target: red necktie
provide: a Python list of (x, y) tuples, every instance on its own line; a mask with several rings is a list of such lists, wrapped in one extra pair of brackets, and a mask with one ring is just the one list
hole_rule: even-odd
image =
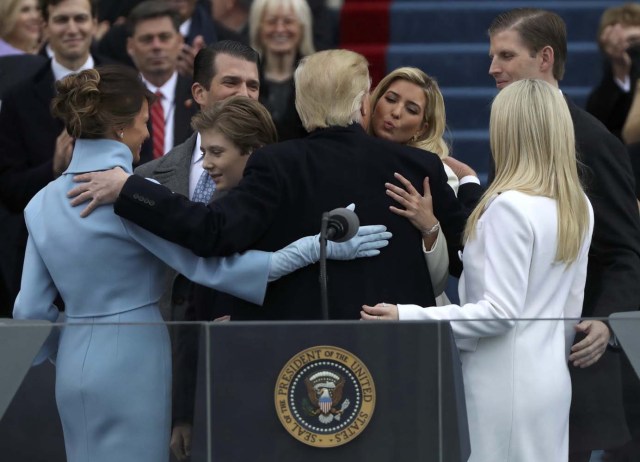
[(157, 98), (151, 106), (150, 114), (151, 118), (152, 130), (153, 157), (156, 158), (163, 156), (164, 152), (165, 122), (164, 110), (162, 104), (163, 95), (159, 90), (155, 93)]

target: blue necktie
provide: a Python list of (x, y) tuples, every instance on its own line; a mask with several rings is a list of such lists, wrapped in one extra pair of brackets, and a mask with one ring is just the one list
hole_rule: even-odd
[(211, 201), (211, 198), (215, 189), (215, 183), (206, 171), (203, 171), (194, 190), (194, 192), (191, 200), (195, 202), (201, 202), (207, 204)]

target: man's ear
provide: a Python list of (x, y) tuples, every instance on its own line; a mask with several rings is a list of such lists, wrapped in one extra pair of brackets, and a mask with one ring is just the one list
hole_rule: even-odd
[(550, 72), (553, 73), (553, 69), (555, 58), (554, 51), (552, 47), (547, 45), (548, 46), (543, 47), (539, 54), (541, 58), (540, 66), (540, 70), (542, 73), (546, 73)]
[(127, 53), (133, 60), (133, 37), (128, 37), (127, 39), (126, 48)]
[(370, 121), (370, 95), (368, 91), (362, 99), (360, 108), (361, 120), (360, 125), (366, 130), (368, 129)]
[(360, 110), (361, 115), (364, 119), (368, 116), (370, 107), (370, 94), (371, 93), (367, 92), (362, 99)]
[(203, 107), (207, 104), (206, 103), (208, 92), (199, 82), (193, 82), (191, 89), (193, 97), (196, 103)]

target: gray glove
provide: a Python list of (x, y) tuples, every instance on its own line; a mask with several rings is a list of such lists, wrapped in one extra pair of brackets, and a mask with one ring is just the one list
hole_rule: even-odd
[[(380, 253), (380, 249), (388, 245), (388, 240), (392, 237), (391, 233), (386, 231), (386, 227), (382, 225), (359, 226), (358, 233), (351, 240), (342, 243), (328, 242), (327, 249), (327, 258), (337, 260), (349, 260), (357, 258), (375, 256)], [(270, 262), (269, 283), (305, 266), (318, 262), (320, 250), (319, 235), (303, 237), (282, 249), (273, 253)]]

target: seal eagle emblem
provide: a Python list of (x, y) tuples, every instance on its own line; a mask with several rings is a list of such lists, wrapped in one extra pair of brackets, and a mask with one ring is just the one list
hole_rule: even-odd
[(275, 405), (278, 416), (283, 426), (294, 438), (308, 445), (326, 448), (338, 446), (350, 442), (364, 430), (372, 417), (375, 406), (375, 385), (370, 372), (361, 360), (349, 351), (334, 346), (317, 346), (299, 352), (290, 359), (279, 374), (275, 390)]
[(343, 389), (345, 382), (344, 378), (337, 374), (327, 371), (320, 371), (305, 379), (305, 383), (310, 403), (316, 408), (311, 410), (312, 415), (319, 415), (319, 421), (325, 424), (331, 423), (332, 419), (340, 420), (342, 414), (348, 407), (350, 403), (349, 399), (342, 400)]

